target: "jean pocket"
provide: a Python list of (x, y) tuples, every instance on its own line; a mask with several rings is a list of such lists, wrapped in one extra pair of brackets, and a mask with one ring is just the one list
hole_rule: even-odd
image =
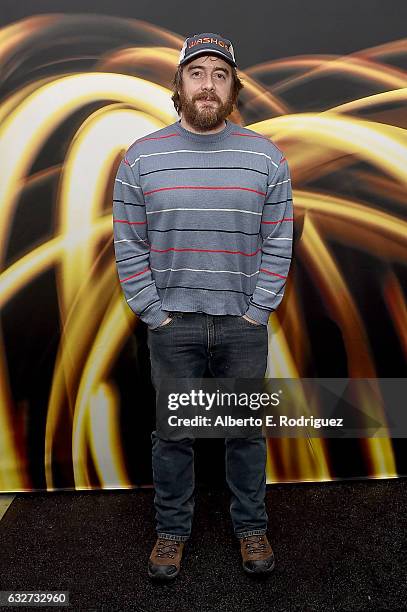
[(242, 316), (241, 315), (240, 319), (249, 326), (251, 327), (260, 328), (265, 327), (261, 324), (257, 323), (253, 323), (244, 317)]
[(177, 316), (172, 314), (173, 315), (168, 315), (171, 317), (171, 321), (170, 321), (164, 325), (160, 325), (156, 328), (149, 330), (153, 332), (163, 331), (168, 328), (173, 326), (177, 318)]

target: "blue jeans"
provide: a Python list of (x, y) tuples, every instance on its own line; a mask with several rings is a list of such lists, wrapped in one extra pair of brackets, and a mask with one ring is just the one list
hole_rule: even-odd
[[(152, 381), (157, 393), (161, 378), (194, 378), (203, 377), (208, 368), (214, 378), (263, 378), (267, 369), (268, 331), (266, 326), (250, 323), (241, 316), (198, 313), (170, 312), (173, 321), (152, 330), (148, 328), (148, 344), (150, 351)], [(194, 495), (195, 482), (193, 438), (178, 440), (168, 440), (161, 438), (156, 430), (151, 433), (153, 478), (155, 490), (154, 502), (157, 522), (156, 530), (159, 537), (185, 541), (190, 537), (195, 502)], [(225, 450), (226, 478), (231, 494), (230, 510), (234, 533), (239, 539), (249, 535), (266, 533), (268, 517), (265, 506), (267, 445), (264, 437), (225, 438)]]

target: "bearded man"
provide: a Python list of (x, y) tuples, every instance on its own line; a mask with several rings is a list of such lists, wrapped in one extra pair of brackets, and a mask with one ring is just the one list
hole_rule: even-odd
[[(212, 32), (187, 37), (182, 48), (173, 84), (173, 102), (180, 120), (135, 141), (128, 149), (119, 167), (114, 186), (114, 243), (118, 274), (127, 303), (147, 326), (153, 384), (157, 392), (163, 378), (202, 378), (207, 367), (213, 377), (263, 378), (267, 369), (268, 347), (268, 320), (283, 298), (292, 252), (293, 210), (290, 172), (284, 155), (271, 140), (228, 120), (243, 86), (238, 76), (234, 50), (230, 40)], [(177, 440), (166, 438), (156, 430), (151, 433), (157, 538), (148, 562), (148, 574), (152, 579), (171, 580), (179, 574), (184, 547), (191, 534), (195, 486), (193, 436)], [(262, 437), (225, 438), (226, 479), (231, 493), (230, 512), (234, 533), (239, 542), (243, 568), (247, 573), (268, 575), (275, 566), (274, 554), (267, 537), (266, 484), (266, 440)]]

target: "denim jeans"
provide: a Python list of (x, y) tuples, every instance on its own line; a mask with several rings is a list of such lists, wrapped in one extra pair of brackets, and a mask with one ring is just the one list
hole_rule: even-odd
[[(202, 313), (171, 312), (172, 321), (155, 329), (148, 328), (148, 344), (150, 351), (152, 381), (157, 394), (161, 378), (188, 378), (203, 377), (208, 368), (214, 378), (263, 378), (267, 369), (268, 337), (267, 326), (251, 323), (241, 316), (229, 315), (210, 315)], [(155, 490), (156, 530), (159, 537), (185, 541), (190, 537), (195, 502), (194, 495), (195, 482), (193, 438), (174, 440), (162, 439), (156, 430), (151, 433), (153, 478)], [(231, 494), (230, 511), (234, 532), (239, 539), (249, 535), (266, 533), (268, 517), (265, 506), (267, 445), (264, 437), (225, 438), (225, 456), (226, 478)]]

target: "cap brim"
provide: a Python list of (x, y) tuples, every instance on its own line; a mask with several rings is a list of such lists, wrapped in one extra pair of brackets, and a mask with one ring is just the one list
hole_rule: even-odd
[(225, 61), (231, 65), (235, 67), (237, 67), (237, 65), (232, 59), (225, 56), (222, 52), (210, 49), (206, 49), (206, 50), (201, 49), (199, 50), (194, 52), (190, 54), (180, 62), (180, 65), (183, 65), (187, 63), (192, 59), (195, 57), (202, 55), (216, 55), (220, 57)]

